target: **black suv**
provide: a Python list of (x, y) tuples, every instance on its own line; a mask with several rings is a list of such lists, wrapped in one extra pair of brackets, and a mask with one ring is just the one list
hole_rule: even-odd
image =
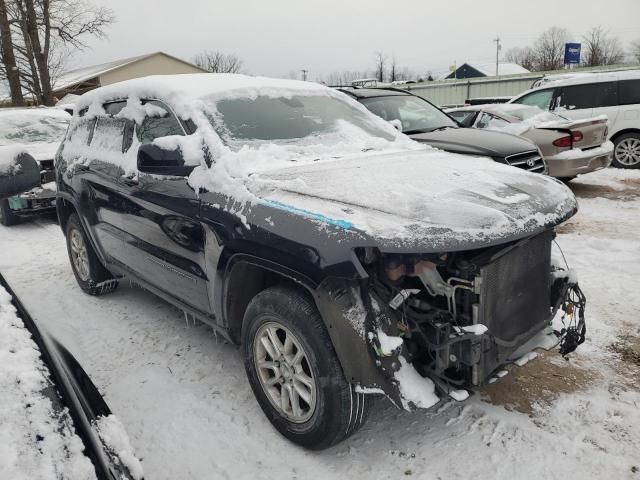
[(583, 298), (570, 271), (551, 263), (553, 227), (576, 213), (576, 198), (559, 181), (492, 162), (430, 149), (411, 140), (340, 92), (316, 84), (236, 75), (203, 74), (151, 77), (106, 86), (82, 96), (56, 159), (59, 221), (66, 236), (72, 269), (82, 290), (94, 295), (110, 292), (125, 276), (215, 328), (242, 347), (246, 371), (256, 398), (270, 421), (287, 438), (309, 448), (324, 448), (346, 438), (364, 423), (372, 395), (383, 395), (404, 408), (430, 407), (451, 396), (460, 400), (492, 377), (494, 370), (536, 347), (530, 340), (546, 331), (560, 306), (568, 313), (561, 345), (565, 354), (584, 340)]
[(423, 98), (400, 88), (341, 88), (340, 90), (356, 99), (372, 112), (390, 123), (414, 140), (454, 153), (477, 156), (487, 156), (498, 162), (510, 165), (537, 173), (547, 173), (546, 163), (536, 145), (527, 139), (506, 133), (465, 128), (449, 115)]

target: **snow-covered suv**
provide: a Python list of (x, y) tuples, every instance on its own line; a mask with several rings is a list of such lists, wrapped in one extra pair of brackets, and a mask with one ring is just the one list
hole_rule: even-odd
[(258, 401), (270, 421), (287, 438), (309, 448), (323, 448), (345, 439), (365, 422), (371, 395), (384, 394), (399, 407), (429, 407), (450, 396), (460, 399), (490, 379), (497, 368), (536, 347), (559, 307), (564, 306), (566, 327), (559, 332), (563, 352), (571, 351), (584, 340), (584, 299), (573, 276), (550, 260), (554, 226), (576, 213), (576, 199), (561, 182), (483, 159), (450, 154), (413, 142), (344, 94), (312, 83), (232, 75), (205, 74), (152, 77), (127, 81), (95, 90), (79, 98), (70, 128), (57, 156), (58, 216), (67, 240), (72, 269), (81, 288), (92, 295), (108, 292), (125, 276), (217, 329), (233, 342), (241, 343), (247, 375)]

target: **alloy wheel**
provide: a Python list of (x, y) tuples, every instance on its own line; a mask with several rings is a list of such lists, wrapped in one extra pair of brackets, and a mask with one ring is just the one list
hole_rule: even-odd
[(70, 243), (71, 259), (77, 273), (81, 280), (86, 282), (89, 278), (89, 262), (87, 249), (84, 240), (83, 235), (75, 228), (70, 231)]
[(640, 163), (640, 139), (634, 138), (626, 138), (620, 141), (616, 147), (615, 152), (616, 160), (621, 164), (627, 166), (633, 166)]
[(287, 328), (280, 323), (268, 322), (260, 327), (254, 339), (253, 351), (254, 361), (259, 381), (271, 403), (281, 414), (294, 423), (303, 423), (311, 418), (315, 410), (317, 394), (316, 383), (309, 362), (308, 357), (297, 337)]

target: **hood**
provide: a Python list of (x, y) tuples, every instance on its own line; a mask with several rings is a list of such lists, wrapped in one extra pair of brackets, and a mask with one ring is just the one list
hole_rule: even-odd
[(496, 157), (503, 157), (538, 149), (533, 143), (525, 139), (509, 134), (471, 128), (448, 128), (431, 132), (409, 135), (412, 139), (450, 152), (473, 155)]
[[(386, 251), (415, 251), (428, 252), (461, 250), (488, 246), (535, 234), (559, 223), (573, 215), (577, 209), (575, 197), (565, 185), (551, 178), (500, 164), (488, 159), (467, 157), (430, 149), (426, 150), (373, 155), (318, 162), (313, 164), (276, 170), (253, 175), (249, 187), (263, 204), (332, 230), (346, 242), (351, 238), (361, 246), (375, 245)], [(283, 226), (270, 221), (275, 233)]]

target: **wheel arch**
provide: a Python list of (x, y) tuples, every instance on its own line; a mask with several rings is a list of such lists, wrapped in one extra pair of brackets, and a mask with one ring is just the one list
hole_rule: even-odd
[(244, 315), (251, 300), (260, 292), (273, 286), (285, 284), (302, 292), (314, 300), (313, 292), (317, 285), (308, 277), (284, 266), (265, 260), (242, 254), (234, 254), (226, 266), (222, 290), (222, 310), (225, 326), (234, 342), (240, 343)]
[(634, 133), (640, 135), (640, 129), (636, 128), (628, 128), (618, 131), (610, 137), (610, 141), (615, 142), (616, 139), (625, 134), (632, 133)]

